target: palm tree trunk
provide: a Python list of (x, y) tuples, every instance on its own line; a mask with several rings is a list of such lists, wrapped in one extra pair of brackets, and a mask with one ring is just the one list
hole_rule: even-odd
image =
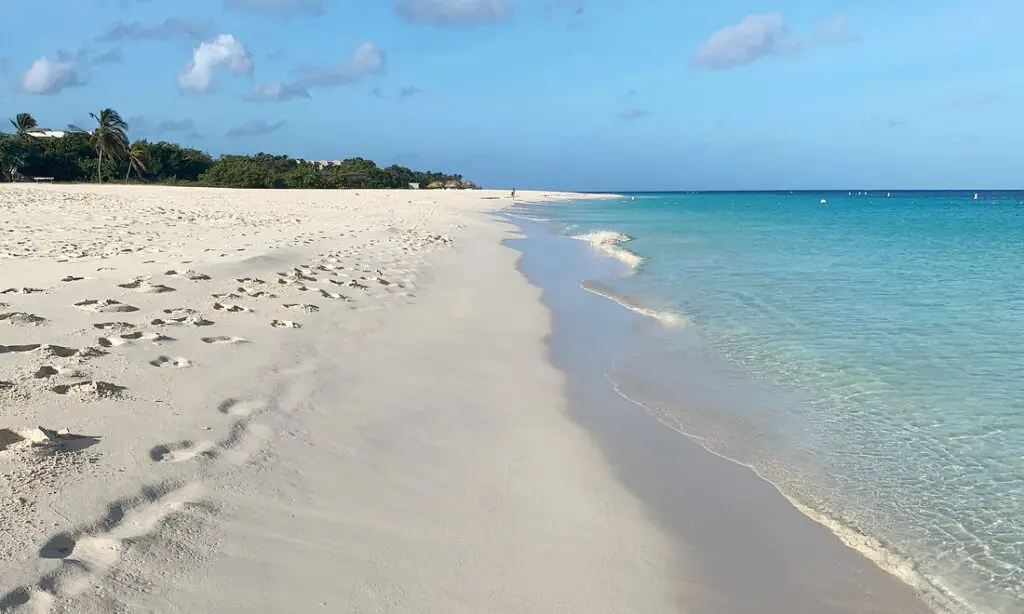
[(98, 182), (102, 184), (102, 167), (103, 151), (100, 147), (99, 152), (98, 161)]
[(126, 178), (125, 183), (127, 184), (129, 179), (132, 168), (132, 165), (129, 161), (128, 170), (126, 174)]

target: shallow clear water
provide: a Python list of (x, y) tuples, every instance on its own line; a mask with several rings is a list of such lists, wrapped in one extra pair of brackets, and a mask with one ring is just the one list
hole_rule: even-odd
[(937, 602), (974, 612), (1024, 612), (1024, 270), (1024, 194), (901, 193), (864, 195), (763, 193), (759, 194), (664, 194), (579, 202), (529, 209), (571, 235), (584, 237), (601, 253), (620, 256), (626, 275), (587, 287), (666, 323), (664, 338), (623, 360), (611, 377), (623, 393), (655, 411), (662, 419), (704, 442), (710, 448), (754, 467), (802, 507), (887, 568), (926, 589)]

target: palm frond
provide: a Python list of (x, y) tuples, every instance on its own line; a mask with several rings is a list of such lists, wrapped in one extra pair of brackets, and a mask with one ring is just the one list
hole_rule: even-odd
[(29, 113), (19, 113), (10, 122), (19, 135), (24, 135), (34, 129), (38, 128), (38, 124), (34, 117)]

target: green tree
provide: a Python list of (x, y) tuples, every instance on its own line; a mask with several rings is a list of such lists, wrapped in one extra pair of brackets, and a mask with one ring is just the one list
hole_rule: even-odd
[(133, 169), (136, 171), (136, 175), (141, 178), (143, 172), (147, 172), (144, 160), (145, 153), (145, 148), (142, 142), (137, 141), (127, 150), (126, 154), (128, 166), (125, 181), (127, 183)]
[(25, 157), (22, 162), (22, 174), (29, 176), (53, 177), (57, 181), (81, 181), (89, 179), (95, 160), (95, 154), (91, 146), (88, 133), (67, 133), (63, 138), (30, 138), (24, 140)]
[(141, 158), (144, 163), (150, 178), (156, 181), (187, 182), (196, 182), (200, 176), (214, 165), (214, 160), (207, 154), (199, 150), (190, 148), (184, 148), (177, 144), (164, 141), (153, 143), (141, 139), (134, 144), (141, 150)]
[(128, 124), (116, 111), (110, 108), (102, 109), (99, 115), (90, 112), (90, 116), (97, 121), (97, 128), (93, 131), (91, 142), (98, 155), (97, 172), (98, 181), (102, 184), (102, 167), (104, 155), (113, 160), (119, 160), (127, 154), (129, 147), (129, 143), (127, 135)]
[(19, 113), (10, 122), (15, 129), (16, 133), (19, 137), (27, 137), (29, 131), (38, 128), (38, 124), (34, 117), (29, 113)]
[(27, 156), (26, 145), (23, 140), (13, 135), (0, 133), (0, 171), (8, 180), (13, 182), (18, 169), (24, 165)]
[(99, 181), (116, 181), (122, 176), (129, 182), (133, 173), (159, 183), (197, 183), (210, 186), (244, 188), (341, 189), (407, 188), (409, 183), (419, 183), (424, 187), (432, 183), (470, 185), (459, 175), (415, 171), (396, 165), (380, 168), (372, 161), (356, 157), (326, 166), (295, 159), (288, 156), (263, 153), (252, 155), (223, 155), (216, 159), (202, 151), (163, 141), (151, 143), (143, 139), (130, 144), (127, 136), (128, 124), (113, 110), (109, 108), (91, 116), (98, 124), (92, 133), (70, 124), (61, 138), (38, 138), (29, 135), (29, 131), (39, 126), (29, 113), (18, 114), (11, 122), (15, 133), (0, 133), (0, 176), (14, 182), (19, 176), (53, 177), (56, 181), (67, 182), (87, 181), (94, 177)]

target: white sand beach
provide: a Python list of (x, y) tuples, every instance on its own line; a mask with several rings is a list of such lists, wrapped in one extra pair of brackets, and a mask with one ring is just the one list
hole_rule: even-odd
[[(167, 187), (2, 185), (0, 189), (0, 539), (0, 612), (681, 612), (678, 552), (634, 495), (620, 484), (587, 433), (566, 415), (563, 376), (545, 359), (550, 320), (536, 290), (516, 270), (517, 252), (500, 244), (514, 229), (487, 212), (511, 204), (506, 192), (337, 192), (241, 191)], [(562, 199), (571, 195), (520, 192), (522, 199)]]

